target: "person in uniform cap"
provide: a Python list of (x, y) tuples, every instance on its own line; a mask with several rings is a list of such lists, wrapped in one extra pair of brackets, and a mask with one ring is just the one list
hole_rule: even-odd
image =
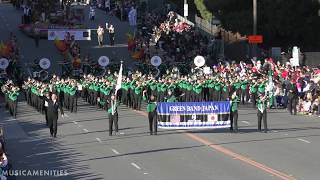
[(111, 24), (109, 28), (108, 27), (110, 41), (110, 45), (113, 46), (115, 41), (115, 30), (113, 25)]
[(266, 107), (267, 109), (267, 103), (268, 97), (266, 96), (262, 93), (260, 95), (259, 93), (259, 98), (257, 100), (257, 105), (258, 111), (257, 109), (258, 125), (258, 131), (261, 131), (261, 122), (263, 119), (264, 127), (264, 131), (266, 134), (268, 130), (267, 127), (267, 112)]
[(257, 83), (255, 79), (253, 79), (252, 82), (251, 87), (250, 85), (251, 100), (253, 108), (257, 107), (256, 106), (256, 102), (258, 90), (258, 81)]
[(157, 103), (155, 98), (156, 97), (152, 95), (148, 98), (146, 89), (143, 93), (143, 98), (146, 102), (147, 100), (147, 110), (148, 114), (149, 124), (150, 135), (157, 135), (157, 111), (156, 113)]
[(295, 82), (290, 82), (288, 85), (287, 90), (288, 88), (288, 104), (287, 106), (289, 111), (291, 115), (296, 115), (297, 111), (298, 95), (298, 90), (295, 84), (293, 83)]
[(115, 131), (117, 134), (118, 130), (118, 113), (117, 108), (119, 104), (116, 99), (116, 96), (114, 95), (112, 95), (109, 103), (110, 105), (108, 110), (107, 111), (109, 115), (109, 136), (112, 136), (113, 128), (113, 123), (115, 127)]
[(231, 133), (232, 131), (234, 132), (238, 132), (238, 105), (240, 101), (240, 99), (237, 95), (236, 90), (232, 95), (230, 99), (231, 106), (230, 109), (230, 122), (231, 126), (230, 129)]
[(46, 93), (45, 95), (44, 102), (44, 106), (45, 116), (46, 124), (48, 127), (48, 107), (49, 105), (48, 101), (50, 98), (50, 97), (49, 93)]

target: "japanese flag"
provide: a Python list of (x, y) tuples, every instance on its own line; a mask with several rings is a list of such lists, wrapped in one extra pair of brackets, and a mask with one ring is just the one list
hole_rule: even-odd
[(170, 122), (174, 124), (176, 123), (180, 123), (180, 115), (171, 115), (170, 118)]
[(214, 122), (218, 121), (218, 114), (208, 114), (207, 118), (208, 117), (207, 121), (208, 119), (208, 122)]

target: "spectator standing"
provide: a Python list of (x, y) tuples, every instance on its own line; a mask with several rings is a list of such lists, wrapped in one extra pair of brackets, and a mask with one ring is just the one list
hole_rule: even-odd
[(34, 31), (34, 35), (35, 45), (37, 49), (39, 46), (40, 37), (40, 33), (38, 28), (35, 28)]
[(110, 45), (113, 46), (114, 45), (115, 37), (115, 30), (113, 25), (111, 24), (109, 28), (108, 27), (110, 41)]
[(102, 47), (103, 45), (104, 31), (104, 30), (99, 24), (98, 30), (97, 28), (98, 40), (99, 46)]
[(95, 17), (95, 9), (92, 7), (90, 7), (89, 17), (91, 21), (94, 21)]
[(106, 15), (111, 9), (111, 7), (110, 0), (105, 0), (105, 7)]

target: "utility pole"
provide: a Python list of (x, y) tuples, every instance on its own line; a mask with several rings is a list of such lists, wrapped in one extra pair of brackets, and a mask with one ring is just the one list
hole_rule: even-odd
[(256, 35), (257, 33), (257, 0), (253, 0), (253, 35)]
[[(253, 35), (257, 35), (257, 0), (253, 0)], [(253, 44), (253, 59), (256, 60), (257, 56), (257, 44)]]
[(184, 0), (184, 16), (185, 20), (187, 20), (188, 12), (188, 5), (187, 0)]

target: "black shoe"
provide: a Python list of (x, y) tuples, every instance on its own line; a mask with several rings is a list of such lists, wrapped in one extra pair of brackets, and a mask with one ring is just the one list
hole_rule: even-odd
[(150, 135), (153, 135), (153, 132), (150, 132)]

